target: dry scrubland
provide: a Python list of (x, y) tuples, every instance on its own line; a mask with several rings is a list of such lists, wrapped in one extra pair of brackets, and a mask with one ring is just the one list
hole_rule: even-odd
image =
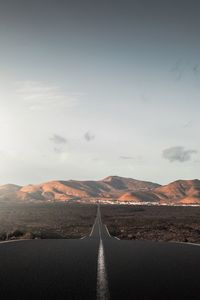
[[(89, 234), (93, 225), (96, 215), (97, 205), (81, 204), (56, 203), (48, 202), (33, 203), (0, 202), (0, 240), (25, 239), (30, 239), (39, 238), (43, 239), (50, 238), (80, 238)], [(111, 234), (122, 239), (139, 240), (143, 239), (161, 241), (175, 241), (200, 243), (200, 207), (147, 206), (119, 205), (101, 205), (102, 220), (108, 227)]]
[(0, 240), (23, 239), (29, 239), (40, 238), (44, 239), (49, 238), (79, 238), (85, 235), (88, 235), (91, 230), (96, 214), (96, 205), (89, 205), (58, 203), (10, 203), (2, 202), (0, 205)]
[(156, 206), (142, 206), (118, 205), (114, 206), (110, 205), (105, 205), (101, 207), (102, 219), (105, 224), (106, 223), (111, 234), (120, 238), (120, 239), (141, 240), (172, 241), (200, 243), (200, 207), (190, 207)]

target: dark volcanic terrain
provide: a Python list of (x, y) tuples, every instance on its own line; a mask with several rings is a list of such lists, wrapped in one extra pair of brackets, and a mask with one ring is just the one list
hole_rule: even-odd
[(103, 222), (107, 225), (111, 234), (121, 239), (136, 240), (170, 241), (183, 242), (200, 243), (200, 207), (182, 206), (184, 207), (176, 206), (151, 206), (141, 205), (143, 206), (135, 205), (102, 205), (101, 208)]
[(69, 204), (61, 202), (56, 203), (52, 202), (42, 202), (37, 203), (33, 202), (26, 202), (8, 203), (4, 202), (0, 204), (0, 241), (16, 239), (53, 239), (80, 238), (86, 235), (88, 235), (91, 230), (96, 214), (96, 205), (80, 204)]

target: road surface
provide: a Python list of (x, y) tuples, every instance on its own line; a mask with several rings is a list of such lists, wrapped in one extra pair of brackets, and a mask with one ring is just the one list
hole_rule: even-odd
[(98, 207), (97, 217), (89, 237), (79, 240), (35, 240), (5, 243), (0, 243), (0, 299), (75, 299), (96, 299), (100, 300), (107, 299), (131, 299), (142, 300), (157, 299), (161, 300), (178, 299), (200, 299), (200, 247), (191, 245), (159, 242), (137, 241), (122, 241), (110, 236), (106, 226), (102, 224), (100, 211)]

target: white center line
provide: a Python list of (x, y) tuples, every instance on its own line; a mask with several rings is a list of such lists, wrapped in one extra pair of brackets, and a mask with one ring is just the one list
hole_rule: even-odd
[[(104, 250), (102, 239), (102, 235), (101, 228), (102, 225), (101, 220), (101, 216), (99, 206), (98, 207), (97, 218), (98, 222), (99, 236), (100, 240), (98, 254), (97, 274), (97, 300), (107, 300), (111, 297), (109, 297), (109, 292), (107, 276), (105, 263)], [(107, 230), (108, 234), (110, 233)]]
[(107, 277), (105, 265), (104, 250), (102, 240), (100, 240), (99, 250), (98, 255), (98, 261), (97, 280), (97, 300), (108, 300), (109, 298), (109, 293)]
[(93, 233), (94, 228), (97, 221), (97, 218), (96, 218), (92, 228), (91, 232), (89, 236), (91, 237)]

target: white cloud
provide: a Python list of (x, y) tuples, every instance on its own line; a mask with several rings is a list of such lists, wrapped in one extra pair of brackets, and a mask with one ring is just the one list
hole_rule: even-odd
[(88, 131), (88, 133), (87, 131), (84, 135), (85, 140), (88, 142), (89, 142), (95, 139), (95, 135), (92, 133)]
[(131, 156), (130, 156), (120, 156), (120, 159), (127, 160), (131, 160), (135, 158)]
[(40, 82), (30, 81), (21, 81), (16, 83), (16, 91), (20, 99), (22, 100), (28, 105), (29, 109), (34, 110), (41, 110), (46, 109), (51, 107), (55, 108), (60, 107), (70, 107), (76, 105), (78, 100), (78, 94), (73, 94), (67, 95), (62, 91), (60, 87), (56, 86), (47, 85)]
[(63, 161), (65, 161), (68, 156), (68, 152), (66, 150), (66, 146), (68, 146), (68, 140), (64, 137), (60, 135), (56, 134), (53, 135), (53, 136), (48, 139), (55, 145), (54, 149), (54, 153)]
[(67, 139), (64, 137), (60, 135), (56, 134), (55, 134), (49, 139), (56, 144), (66, 144), (67, 143)]
[(182, 162), (188, 161), (191, 160), (191, 155), (197, 153), (197, 151), (192, 149), (185, 149), (185, 148), (181, 146), (178, 146), (174, 147), (168, 148), (163, 151), (163, 157), (171, 162), (177, 161)]

